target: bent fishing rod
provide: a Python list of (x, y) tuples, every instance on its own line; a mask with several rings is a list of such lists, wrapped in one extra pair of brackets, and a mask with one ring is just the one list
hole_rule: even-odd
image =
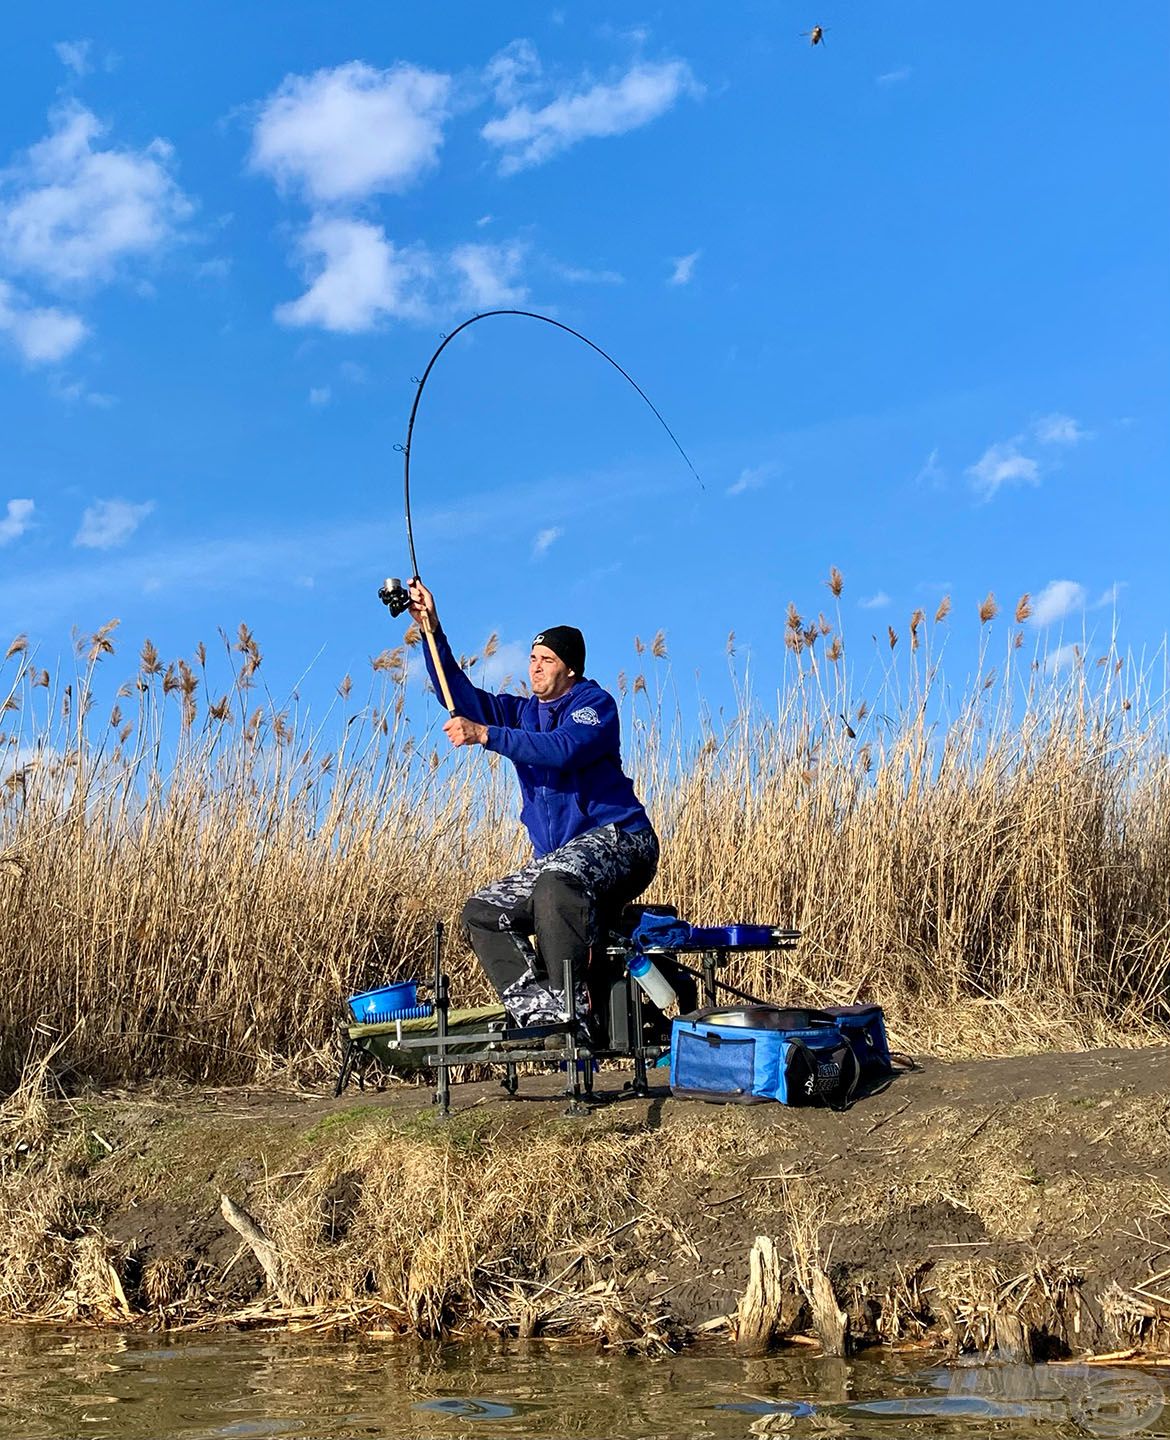
[[(583, 334), (567, 324), (537, 312), (508, 308), (477, 313), (443, 336), (416, 385), (416, 390), (409, 417), (405, 442), (394, 447), (404, 455), (404, 502), (406, 533), (413, 578), (419, 580), (419, 569), (413, 531), (411, 507), (410, 470), (414, 429), (423, 392), (438, 359), (455, 338), (473, 324), (498, 316), (513, 316), (535, 320), (553, 327), (579, 340), (612, 366), (634, 389), (651, 410), (701, 487), (705, 488), (697, 470), (663, 416), (640, 385), (607, 351)], [(447, 710), (454, 717), (455, 707), (439, 655), (435, 636), (428, 612), (423, 610), (422, 627)], [(409, 592), (399, 578), (387, 578), (378, 592), (379, 597), (395, 617), (403, 613), (410, 604)]]

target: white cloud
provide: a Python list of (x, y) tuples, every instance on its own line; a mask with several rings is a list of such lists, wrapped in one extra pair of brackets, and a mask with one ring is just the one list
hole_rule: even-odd
[(1054, 413), (1035, 420), (1033, 427), (1033, 434), (1039, 443), (1072, 446), (1091, 436), (1091, 432), (1083, 429), (1073, 417), (1058, 413)]
[(537, 110), (524, 103), (514, 104), (504, 115), (488, 122), (481, 130), (482, 137), (502, 152), (499, 170), (504, 176), (541, 163), (586, 139), (616, 136), (643, 126), (668, 111), (684, 94), (697, 95), (702, 92), (685, 61), (637, 64), (616, 82), (596, 84), (580, 92), (563, 94)]
[(299, 299), (278, 306), (274, 314), (279, 323), (293, 327), (318, 325), (333, 332), (354, 333), (371, 330), (387, 317), (422, 319), (427, 309), (420, 287), (431, 275), (430, 263), (424, 252), (397, 250), (380, 227), (364, 221), (316, 217), (300, 241), (304, 271), (310, 287)]
[(99, 409), (112, 409), (118, 402), (118, 398), (113, 395), (91, 389), (85, 381), (67, 379), (61, 376), (54, 376), (51, 382), (54, 393), (63, 400), (71, 404), (84, 403)]
[(87, 334), (87, 328), (80, 316), (54, 307), (38, 307), (26, 304), (13, 288), (0, 279), (0, 334), (6, 335), (29, 364), (41, 364), (59, 361), (75, 350)]
[[(1027, 433), (1014, 436), (1009, 440), (990, 445), (979, 460), (966, 470), (983, 500), (990, 500), (1004, 484), (1019, 482), (1035, 485), (1040, 483), (1042, 469), (1040, 461), (1022, 449), (1029, 441), (1045, 446), (1073, 447), (1093, 434), (1083, 428), (1073, 417), (1060, 413), (1053, 413), (1034, 420)], [(1050, 470), (1055, 462), (1048, 461), (1044, 468)]]
[(643, 25), (634, 25), (626, 27), (606, 21), (598, 25), (595, 32), (598, 38), (613, 44), (626, 46), (636, 49), (646, 44), (650, 38), (651, 32), (649, 28)]
[(937, 447), (932, 450), (915, 476), (914, 484), (937, 488), (945, 479), (945, 471), (939, 461), (939, 450)]
[(1114, 608), (1119, 604), (1122, 592), (1128, 582), (1116, 581), (1098, 596), (1093, 608)]
[(110, 280), (126, 259), (151, 255), (167, 242), (193, 208), (170, 174), (173, 152), (169, 144), (157, 138), (140, 150), (100, 146), (105, 128), (93, 113), (72, 101), (52, 112), (50, 134), (29, 149), (23, 159), (0, 175), (0, 197), (6, 191), (14, 197), (0, 211), (0, 257), (11, 273), (31, 274), (58, 285)]
[(509, 109), (518, 104), (524, 94), (529, 92), (543, 73), (539, 56), (532, 42), (526, 39), (517, 39), (493, 56), (485, 68), (484, 79), (492, 90), (496, 102), (501, 108)]
[(738, 496), (752, 490), (762, 488), (771, 472), (772, 467), (766, 466), (749, 467), (743, 469), (737, 480), (727, 487), (726, 494), (730, 496)]
[(91, 40), (86, 39), (75, 41), (66, 41), (55, 44), (54, 49), (61, 63), (80, 77), (90, 73), (93, 67), (90, 58)]
[(891, 603), (890, 597), (883, 591), (880, 590), (873, 595), (862, 599), (858, 602), (861, 609), (876, 609), (883, 608)]
[(0, 518), (0, 545), (7, 544), (21, 537), (30, 527), (36, 504), (30, 499), (12, 499), (7, 502), (5, 515)]
[(462, 302), (476, 309), (519, 304), (527, 298), (528, 292), (518, 275), (524, 258), (524, 247), (517, 245), (466, 244), (455, 248), (451, 255), (451, 263), (460, 278)]
[(154, 510), (154, 503), (149, 501), (138, 504), (115, 499), (98, 501), (84, 511), (81, 526), (73, 541), (74, 546), (97, 549), (110, 549), (125, 543), (135, 532), (144, 518)]
[(315, 407), (322, 407), (328, 404), (332, 397), (331, 386), (311, 387), (308, 394), (309, 404)]
[(55, 361), (67, 356), (80, 344), (86, 333), (86, 327), (78, 316), (55, 308), (42, 308), (28, 311), (19, 317), (12, 333), (26, 358), (35, 363)]
[(563, 527), (553, 526), (541, 530), (533, 540), (532, 553), (534, 559), (542, 557), (557, 540), (563, 536), (564, 532)]
[(676, 259), (672, 263), (674, 268), (667, 283), (678, 286), (689, 284), (693, 276), (695, 267), (701, 255), (701, 250), (697, 250), (687, 255)]
[(569, 283), (586, 284), (620, 285), (624, 283), (624, 277), (618, 272), (611, 270), (595, 270), (552, 262), (552, 269), (561, 278)]
[(1015, 482), (1039, 484), (1039, 466), (1036, 460), (1023, 454), (1018, 448), (1018, 438), (1010, 441), (991, 444), (978, 461), (966, 470), (984, 499), (990, 500), (1004, 484)]
[(912, 66), (903, 66), (876, 76), (876, 83), (885, 86), (901, 83), (908, 79), (912, 73)]
[(1041, 591), (1033, 603), (1031, 621), (1035, 626), (1047, 626), (1065, 618), (1074, 611), (1084, 609), (1087, 597), (1084, 586), (1077, 582), (1069, 580), (1053, 580)]
[(352, 202), (376, 193), (400, 193), (437, 164), (452, 81), (448, 75), (407, 65), (381, 71), (357, 60), (305, 76), (290, 75), (264, 104), (254, 130), (250, 165), (316, 203)]
[(1051, 674), (1070, 668), (1080, 662), (1081, 656), (1081, 648), (1079, 644), (1071, 642), (1062, 645), (1047, 655), (1045, 661), (1045, 670)]
[(530, 644), (509, 641), (500, 645), (490, 657), (486, 657), (474, 673), (475, 683), (483, 688), (498, 690), (509, 684), (527, 679)]

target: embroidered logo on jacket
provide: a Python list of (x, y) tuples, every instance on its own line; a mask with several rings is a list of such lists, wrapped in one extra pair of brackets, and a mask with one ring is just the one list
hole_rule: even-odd
[(570, 719), (577, 723), (596, 726), (602, 723), (596, 711), (591, 707), (584, 707), (571, 713)]

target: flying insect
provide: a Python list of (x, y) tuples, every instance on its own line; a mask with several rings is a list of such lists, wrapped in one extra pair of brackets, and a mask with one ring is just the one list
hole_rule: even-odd
[(816, 25), (809, 31), (805, 32), (801, 32), (802, 36), (807, 36), (810, 40), (810, 45), (815, 47), (819, 44), (823, 44), (825, 31), (823, 26)]

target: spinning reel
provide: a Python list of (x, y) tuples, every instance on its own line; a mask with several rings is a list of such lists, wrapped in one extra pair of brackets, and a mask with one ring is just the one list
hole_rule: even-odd
[[(455, 707), (436, 642), (435, 633), (425, 610), (421, 618), (421, 627), (429, 649), (439, 690), (449, 714), (455, 716)], [(379, 599), (387, 606), (392, 617), (396, 618), (408, 610), (411, 600), (409, 592), (398, 577), (392, 577), (384, 580), (378, 592)]]
[(386, 578), (378, 592), (378, 597), (389, 609), (391, 616), (396, 618), (406, 611), (411, 603), (409, 593), (399, 578)]

